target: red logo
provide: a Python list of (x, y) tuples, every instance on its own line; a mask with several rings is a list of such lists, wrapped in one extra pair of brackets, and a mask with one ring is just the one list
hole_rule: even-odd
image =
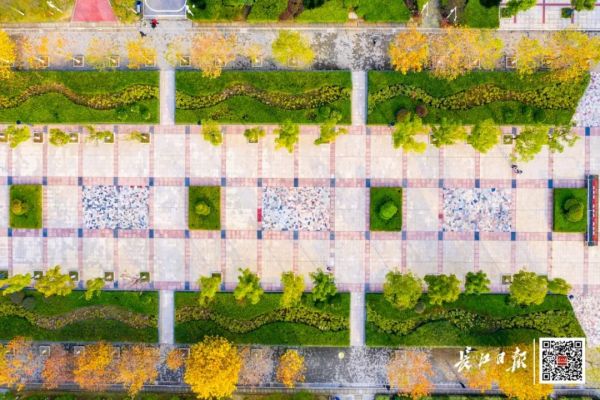
[(567, 366), (568, 362), (568, 357), (565, 355), (558, 355), (556, 358), (556, 364), (561, 367)]

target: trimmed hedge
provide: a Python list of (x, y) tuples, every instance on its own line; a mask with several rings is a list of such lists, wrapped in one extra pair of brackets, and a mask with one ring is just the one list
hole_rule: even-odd
[[(401, 231), (402, 227), (402, 188), (398, 187), (370, 187), (370, 231)], [(389, 202), (393, 203), (396, 206), (397, 210), (396, 214), (388, 220), (383, 219), (380, 214), (382, 206)]]
[(444, 118), (470, 124), (489, 118), (500, 124), (541, 122), (554, 125), (565, 124), (569, 122), (588, 83), (589, 77), (579, 82), (555, 83), (549, 73), (538, 73), (523, 79), (515, 72), (481, 71), (470, 73), (451, 81), (436, 78), (428, 72), (413, 73), (405, 75), (395, 72), (369, 71), (369, 123), (374, 124), (388, 123), (395, 120), (395, 116), (398, 110), (403, 109), (413, 112), (419, 104), (425, 104), (430, 112), (423, 118), (426, 123), (438, 123)]
[[(221, 188), (218, 186), (189, 186), (189, 198), (188, 223), (189, 229), (214, 230), (221, 230), (220, 216), (221, 212), (220, 205), (220, 192)], [(200, 204), (204, 205), (208, 207), (208, 214), (204, 214), (206, 211), (205, 207), (195, 207)], [(198, 211), (202, 211), (200, 214)]]
[[(558, 232), (585, 232), (587, 229), (587, 188), (557, 188), (553, 190), (553, 231)], [(581, 220), (574, 222), (569, 220), (565, 206), (570, 199), (575, 199), (579, 201), (582, 206), (583, 216)]]
[[(43, 209), (42, 192), (42, 185), (12, 185), (10, 188), (9, 215), (9, 223), (11, 228), (24, 229), (42, 229), (42, 218)], [(15, 202), (20, 202), (22, 211), (15, 213)]]

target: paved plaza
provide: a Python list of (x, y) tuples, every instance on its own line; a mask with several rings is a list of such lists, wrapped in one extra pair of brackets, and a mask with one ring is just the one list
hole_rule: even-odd
[[(44, 230), (8, 230), (7, 201), (0, 202), (0, 268), (16, 273), (26, 273), (60, 264), (64, 270), (77, 270), (81, 281), (100, 276), (106, 271), (114, 271), (118, 288), (126, 288), (130, 279), (143, 271), (149, 272), (154, 289), (193, 289), (198, 276), (220, 271), (227, 288), (234, 288), (239, 268), (247, 267), (259, 273), (266, 289), (279, 289), (281, 272), (291, 270), (307, 275), (318, 268), (332, 267), (341, 289), (356, 291), (380, 289), (386, 273), (394, 268), (419, 274), (454, 273), (462, 278), (468, 271), (484, 270), (490, 275), (493, 290), (505, 290), (500, 277), (523, 268), (552, 277), (563, 277), (573, 284), (575, 291), (593, 292), (600, 288), (600, 248), (585, 246), (582, 234), (552, 234), (552, 187), (584, 187), (584, 174), (600, 172), (600, 143), (600, 129), (578, 129), (582, 139), (561, 154), (540, 153), (533, 162), (520, 165), (525, 173), (514, 176), (509, 161), (510, 146), (499, 145), (487, 154), (479, 154), (464, 144), (439, 150), (430, 145), (423, 155), (406, 154), (392, 147), (388, 127), (353, 126), (333, 144), (316, 146), (312, 143), (318, 135), (318, 126), (304, 126), (294, 154), (274, 148), (273, 126), (265, 127), (269, 134), (258, 144), (249, 144), (243, 136), (244, 126), (224, 126), (224, 144), (216, 148), (203, 140), (198, 126), (111, 126), (98, 126), (118, 133), (114, 144), (78, 143), (62, 147), (28, 142), (11, 151), (7, 146), (0, 146), (0, 197), (8, 200), (9, 184), (36, 183), (44, 185)], [(329, 188), (329, 231), (291, 231), (266, 229), (261, 222), (264, 187)], [(443, 188), (498, 188), (510, 194), (510, 231), (444, 231)], [(82, 194), (85, 187), (99, 185), (148, 187), (148, 229), (89, 229), (85, 222)], [(369, 186), (403, 186), (403, 231), (393, 233), (369, 232)], [(221, 231), (188, 231), (187, 226), (187, 189), (188, 185), (221, 185)], [(150, 145), (122, 140), (129, 131), (142, 129), (152, 133)], [(66, 131), (78, 131), (79, 127), (63, 126)]]

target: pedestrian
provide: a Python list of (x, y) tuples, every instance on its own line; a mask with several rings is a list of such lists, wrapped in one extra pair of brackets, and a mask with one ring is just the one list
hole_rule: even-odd
[(141, 37), (143, 38), (147, 36), (147, 34), (142, 31), (139, 31)]
[(153, 29), (156, 28), (156, 27), (159, 23), (157, 19), (155, 18), (154, 17), (151, 21), (151, 26)]

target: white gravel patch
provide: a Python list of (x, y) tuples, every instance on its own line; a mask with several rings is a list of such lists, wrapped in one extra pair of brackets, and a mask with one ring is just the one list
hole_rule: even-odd
[(592, 347), (600, 345), (600, 297), (591, 295), (578, 295), (576, 293), (571, 301), (574, 311), (586, 335), (586, 344), (588, 347)]
[(472, 189), (455, 188), (451, 189), (443, 189), (444, 209), (444, 219), (443, 230), (451, 232), (477, 231), (494, 232), (511, 232), (511, 217), (510, 213), (511, 203), (511, 199), (510, 190), (492, 188), (486, 189)]
[(262, 207), (263, 211), (263, 229), (277, 231), (287, 231), (291, 230), (304, 231), (325, 231), (329, 230), (329, 224), (330, 214), (329, 210), (330, 204), (330, 192), (329, 188), (321, 187), (305, 187), (297, 188), (275, 187), (264, 187)]
[(83, 186), (82, 200), (84, 217), (84, 225), (86, 229), (148, 229), (148, 205), (149, 187), (115, 186), (97, 185), (99, 186)]
[(579, 103), (573, 118), (577, 127), (596, 127), (600, 126), (600, 73), (592, 71), (590, 83), (579, 102)]

